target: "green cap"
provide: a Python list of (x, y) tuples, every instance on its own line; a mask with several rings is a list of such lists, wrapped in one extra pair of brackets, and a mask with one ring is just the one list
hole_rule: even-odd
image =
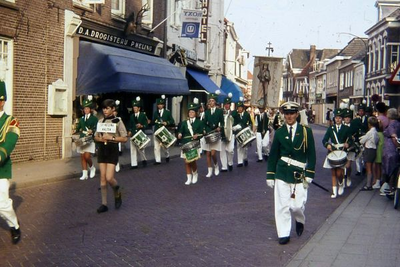
[(196, 112), (198, 111), (199, 107), (199, 102), (198, 98), (194, 98), (192, 103), (189, 103), (188, 105), (188, 109), (189, 111), (192, 110)]
[(347, 108), (346, 108), (342, 110), (343, 116), (344, 118), (348, 117), (353, 118), (353, 111)]
[(88, 95), (87, 99), (84, 99), (82, 105), (83, 108), (87, 107), (92, 108), (93, 106), (93, 97), (90, 95)]
[(220, 90), (216, 90), (215, 93), (210, 93), (208, 96), (209, 99), (214, 99), (216, 101), (218, 100), (218, 96), (219, 96), (221, 92)]
[(141, 99), (138, 95), (138, 97), (136, 97), (136, 99), (132, 101), (132, 107), (136, 106), (137, 107), (141, 107), (142, 105)]
[(291, 101), (286, 101), (288, 102), (284, 102), (280, 107), (282, 108), (283, 113), (287, 112), (291, 113), (289, 112), (298, 112), (300, 105), (298, 103)]
[(6, 86), (4, 81), (0, 81), (0, 100), (8, 101), (7, 100)]
[(344, 115), (343, 110), (339, 108), (334, 110), (334, 115), (335, 117), (338, 116), (342, 117), (343, 119)]
[(165, 95), (162, 95), (161, 98), (157, 98), (156, 100), (156, 104), (158, 105), (161, 104), (165, 105)]
[(232, 102), (232, 98), (231, 100), (232, 96), (232, 93), (228, 93), (228, 96), (225, 98), (224, 99), (223, 103), (226, 104), (231, 104)]
[(244, 101), (243, 97), (240, 97), (239, 100), (236, 105), (238, 109), (239, 106), (240, 107), (244, 107)]

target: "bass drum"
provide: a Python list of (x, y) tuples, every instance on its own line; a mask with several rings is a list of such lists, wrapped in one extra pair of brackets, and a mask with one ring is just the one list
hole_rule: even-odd
[(231, 141), (231, 140), (233, 136), (233, 132), (232, 128), (234, 119), (233, 118), (232, 116), (228, 115), (228, 116), (225, 122), (225, 126), (224, 131), (225, 137), (228, 142)]

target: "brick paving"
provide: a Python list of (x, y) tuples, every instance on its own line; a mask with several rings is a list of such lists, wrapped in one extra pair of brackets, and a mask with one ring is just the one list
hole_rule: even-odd
[[(77, 177), (57, 182), (20, 188), (10, 192), (21, 224), (22, 240), (18, 245), (12, 245), (6, 224), (0, 220), (0, 266), (284, 266), (318, 229), (350, 192), (346, 191), (345, 196), (334, 200), (330, 199), (329, 194), (314, 186), (310, 186), (308, 203), (306, 209), (307, 222), (303, 235), (299, 238), (295, 235), (293, 227), (291, 242), (285, 246), (278, 246), (273, 211), (273, 191), (265, 185), (266, 162), (256, 164), (255, 145), (249, 149), (249, 167), (235, 168), (233, 172), (221, 173), (218, 177), (206, 178), (206, 162), (204, 156), (199, 162), (199, 181), (196, 185), (188, 186), (184, 185), (186, 178), (182, 159), (175, 157), (171, 159), (170, 163), (131, 170), (125, 168), (116, 176), (123, 189), (123, 204), (120, 210), (114, 210), (113, 205), (112, 193), (109, 188), (109, 211), (103, 214), (97, 214), (96, 210), (100, 203), (100, 197), (98, 174), (94, 179), (79, 181)], [(314, 125), (314, 133), (318, 150), (318, 166), (321, 166), (326, 153), (320, 144), (325, 128)], [(319, 167), (315, 181), (330, 189), (330, 173)]]

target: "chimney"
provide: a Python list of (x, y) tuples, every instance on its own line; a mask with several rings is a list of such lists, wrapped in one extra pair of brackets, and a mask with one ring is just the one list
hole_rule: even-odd
[(310, 45), (310, 60), (314, 61), (316, 57), (316, 46), (314, 45)]

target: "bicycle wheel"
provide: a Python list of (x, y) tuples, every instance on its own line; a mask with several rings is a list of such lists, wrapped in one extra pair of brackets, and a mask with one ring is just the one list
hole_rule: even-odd
[(394, 198), (394, 209), (397, 209), (399, 207), (400, 201), (400, 189), (397, 188), (395, 191)]

